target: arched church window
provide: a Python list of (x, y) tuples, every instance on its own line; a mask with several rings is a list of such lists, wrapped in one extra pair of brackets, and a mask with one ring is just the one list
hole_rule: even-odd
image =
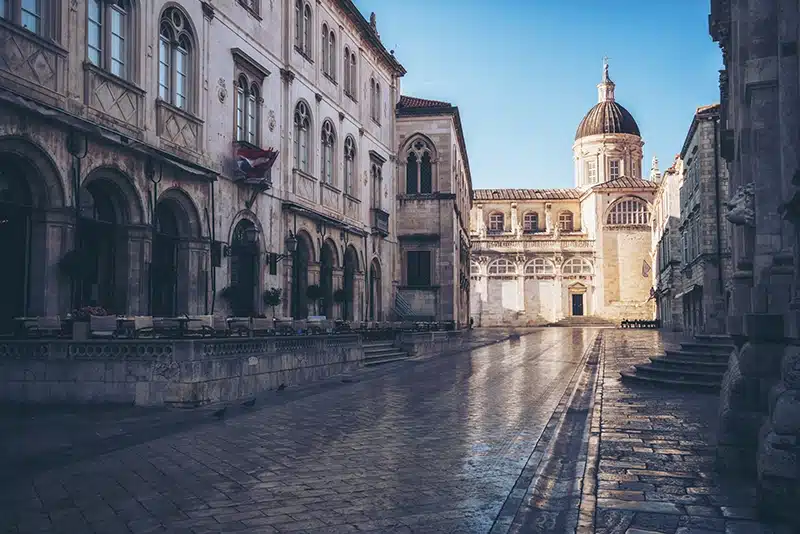
[(617, 201), (612, 207), (607, 217), (607, 225), (624, 225), (647, 226), (650, 222), (650, 214), (647, 204), (642, 199), (630, 197)]
[(555, 267), (553, 262), (545, 258), (536, 258), (525, 266), (525, 275), (555, 274)]
[(534, 212), (529, 212), (524, 215), (523, 220), (523, 231), (526, 233), (533, 233), (538, 231), (538, 213)]
[(488, 230), (492, 233), (502, 233), (504, 230), (504, 214), (496, 212), (489, 215), (489, 226)]
[(560, 231), (565, 232), (574, 232), (574, 217), (572, 212), (568, 211), (564, 211), (559, 214), (558, 221)]
[(488, 275), (500, 275), (515, 274), (516, 270), (515, 265), (510, 261), (506, 259), (500, 259), (496, 260), (489, 264), (488, 269)]
[(584, 274), (582, 275), (592, 274), (592, 265), (585, 259), (576, 257), (568, 259), (562, 266), (562, 274), (567, 275), (577, 275)]
[(418, 138), (411, 146), (408, 152), (406, 162), (406, 194), (427, 193), (432, 193), (432, 148), (424, 141)]

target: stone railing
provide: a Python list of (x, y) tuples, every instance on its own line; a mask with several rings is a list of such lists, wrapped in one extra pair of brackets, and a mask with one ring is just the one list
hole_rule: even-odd
[(571, 251), (590, 250), (595, 247), (595, 240), (555, 240), (551, 239), (519, 238), (514, 237), (505, 239), (473, 239), (472, 246), (472, 251), (501, 251), (505, 250), (516, 251)]
[(405, 332), (398, 334), (397, 345), (408, 353), (410, 357), (417, 357), (422, 355), (429, 356), (435, 356), (459, 350), (462, 346), (465, 340), (464, 331), (455, 330), (453, 331), (421, 332)]
[(118, 126), (137, 132), (143, 129), (145, 91), (126, 81), (112, 75), (87, 61), (84, 65), (85, 77), (85, 102), (91, 110), (99, 113), (100, 120), (107, 120)]
[(67, 402), (111, 402), (159, 405), (196, 406), (209, 403), (248, 398), (262, 391), (276, 388), (281, 384), (295, 384), (313, 381), (357, 368), (363, 362), (363, 343), (357, 334), (344, 335), (253, 338), (213, 338), (181, 340), (110, 340), (88, 341), (52, 340), (25, 340), (0, 342), (0, 401), (36, 403)]

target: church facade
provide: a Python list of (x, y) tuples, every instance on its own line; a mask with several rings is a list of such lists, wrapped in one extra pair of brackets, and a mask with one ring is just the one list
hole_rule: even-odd
[(637, 124), (631, 113), (615, 101), (615, 87), (606, 65), (598, 91), (598, 102), (586, 115), (578, 127), (573, 147), (575, 188), (566, 189), (476, 189), (474, 193), (470, 222), (472, 249), (470, 266), (471, 316), (475, 326), (532, 325), (554, 323), (566, 318), (587, 316), (616, 321), (623, 319), (653, 319), (655, 303), (651, 296), (651, 214), (657, 183), (642, 178), (642, 148), (644, 144)]

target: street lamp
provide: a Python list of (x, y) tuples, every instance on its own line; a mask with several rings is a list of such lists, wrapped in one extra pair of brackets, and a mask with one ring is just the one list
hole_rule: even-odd
[(243, 235), (245, 243), (252, 245), (257, 243), (259, 231), (254, 225), (250, 225), (244, 230)]
[(294, 234), (290, 231), (288, 235), (285, 240), (285, 244), (286, 252), (283, 254), (279, 254), (273, 253), (272, 256), (276, 262), (281, 261), (288, 258), (293, 256), (297, 249), (298, 244), (298, 240)]

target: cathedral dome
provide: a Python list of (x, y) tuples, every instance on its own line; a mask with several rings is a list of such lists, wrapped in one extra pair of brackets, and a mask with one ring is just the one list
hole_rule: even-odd
[(640, 136), (640, 130), (635, 120), (630, 112), (619, 104), (613, 101), (603, 101), (592, 107), (583, 119), (577, 129), (575, 139), (598, 134), (628, 134)]
[(598, 102), (584, 117), (577, 129), (575, 139), (601, 134), (628, 134), (641, 137), (639, 128), (635, 120), (629, 111), (615, 101), (615, 84), (610, 78), (608, 71), (608, 63), (604, 59), (604, 68), (602, 81), (598, 86)]

